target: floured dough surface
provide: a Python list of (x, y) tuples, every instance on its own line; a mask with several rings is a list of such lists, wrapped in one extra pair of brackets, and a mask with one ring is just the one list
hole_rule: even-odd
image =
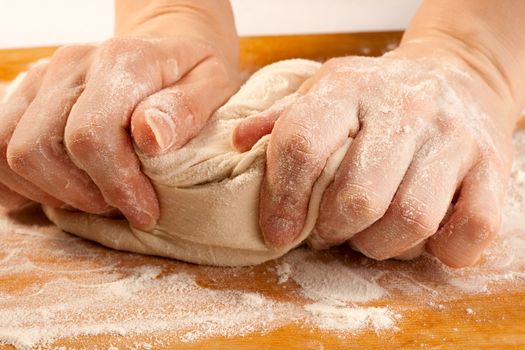
[(171, 153), (155, 157), (141, 157), (143, 170), (153, 183), (160, 202), (160, 219), (153, 231), (147, 232), (131, 227), (127, 221), (78, 212), (73, 212), (47, 207), (43, 209), (53, 222), (66, 231), (116, 249), (170, 257), (195, 263), (215, 265), (248, 265), (260, 263), (280, 256), (303, 242), (314, 226), (322, 193), (330, 182), (349, 145), (350, 140), (329, 159), (323, 172), (315, 184), (310, 202), (307, 222), (301, 235), (289, 246), (278, 248), (270, 248), (265, 245), (258, 224), (258, 208), (260, 184), (264, 173), (265, 154), (269, 136), (265, 136), (249, 151), (240, 153), (231, 146), (231, 135), (233, 130), (245, 117), (269, 108), (277, 101), (295, 92), (301, 84), (319, 69), (320, 63), (304, 60), (288, 60), (269, 65), (254, 74), (235, 96), (215, 113), (201, 133), (181, 149)]

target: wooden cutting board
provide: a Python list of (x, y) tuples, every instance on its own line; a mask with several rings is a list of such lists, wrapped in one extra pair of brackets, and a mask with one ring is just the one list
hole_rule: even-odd
[[(345, 248), (321, 253), (299, 252), (324, 264), (343, 264), (365, 276), (372, 270), (386, 293), (372, 301), (357, 303), (353, 306), (389, 308), (396, 316), (392, 318), (395, 326), (379, 330), (368, 323), (356, 330), (339, 332), (298, 320), (290, 321), (290, 315), (280, 314), (279, 309), (286, 302), (290, 310), (300, 312), (307, 301), (300, 295), (302, 286), (292, 278), (279, 282), (278, 268), (287, 261), (282, 259), (255, 267), (229, 269), (197, 266), (176, 261), (113, 251), (59, 232), (48, 224), (37, 209), (9, 218), (4, 214), (0, 219), (0, 292), (0, 303), (4, 308), (33, 307), (36, 313), (47, 299), (40, 299), (45, 287), (73, 280), (75, 288), (57, 291), (57, 298), (86, 298), (85, 294), (74, 296), (80, 286), (91, 286), (118, 273), (117, 282), (147, 268), (159, 271), (151, 280), (160, 282), (181, 273), (191, 274), (200, 288), (220, 292), (249, 292), (279, 303), (274, 320), (265, 325), (246, 330), (229, 330), (227, 334), (213, 334), (189, 340), (178, 335), (178, 330), (155, 332), (155, 342), (151, 342), (151, 335), (133, 335), (117, 331), (79, 336), (59, 336), (44, 347), (97, 348), (138, 348), (195, 349), (396, 349), (400, 348), (481, 349), (525, 349), (525, 267), (522, 256), (514, 257), (517, 244), (525, 241), (525, 213), (506, 227), (504, 235), (478, 267), (466, 270), (447, 269), (428, 256), (411, 262), (373, 262)], [(246, 74), (269, 62), (294, 57), (321, 59), (348, 54), (377, 55), (397, 45), (401, 32), (385, 33), (241, 38), (241, 67)], [(0, 50), (0, 80), (11, 80), (33, 60), (51, 55), (55, 48), (32, 48), (17, 50)], [(136, 318), (137, 307), (122, 301), (120, 314)], [(9, 332), (0, 307), (0, 334)], [(177, 299), (166, 297), (164, 308), (177, 307)], [(77, 323), (80, 330), (90, 315), (83, 314)], [(31, 319), (31, 309), (18, 315)], [(41, 314), (55, 323), (57, 315)], [(518, 152), (525, 154), (525, 145), (519, 144)], [(28, 305), (13, 305), (15, 299)], [(11, 349), (11, 345), (0, 345), (0, 349)], [(213, 303), (212, 299), (204, 298), (202, 302)], [(98, 302), (93, 291), (93, 305)], [(13, 324), (24, 320), (13, 319)], [(144, 299), (153, 296), (146, 293)]]

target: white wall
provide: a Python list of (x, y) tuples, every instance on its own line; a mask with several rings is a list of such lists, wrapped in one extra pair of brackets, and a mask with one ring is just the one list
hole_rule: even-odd
[(269, 34), (277, 33), (282, 34), (315, 33), (375, 31), (397, 30), (405, 28), (414, 14), (421, 0), (232, 0), (238, 28), (240, 33), (244, 35)]
[[(405, 28), (421, 0), (239, 0), (232, 0), (238, 29), (240, 35), (259, 35), (367, 31), (395, 30)], [(86, 42), (99, 41), (111, 36), (113, 24), (113, 0), (0, 0), (0, 48), (54, 45), (76, 42)]]
[(53, 45), (76, 42), (83, 42), (98, 41), (111, 35), (113, 23), (113, 0), (0, 0), (0, 47), (20, 47)]

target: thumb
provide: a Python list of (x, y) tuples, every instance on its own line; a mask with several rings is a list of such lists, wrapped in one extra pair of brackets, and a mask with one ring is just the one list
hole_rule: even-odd
[(237, 88), (237, 83), (226, 70), (223, 64), (219, 62), (217, 58), (209, 58), (197, 66), (178, 82), (151, 95), (140, 102), (134, 111), (131, 118), (131, 135), (138, 149), (145, 154), (152, 156), (164, 153), (169, 150), (180, 148), (198, 133), (205, 124), (213, 112), (229, 98)]

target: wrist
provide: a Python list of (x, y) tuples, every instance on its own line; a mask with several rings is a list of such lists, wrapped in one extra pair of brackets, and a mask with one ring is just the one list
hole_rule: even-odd
[(439, 36), (419, 36), (408, 40), (403, 40), (401, 44), (392, 54), (398, 57), (421, 60), (422, 63), (427, 64), (429, 70), (437, 70), (452, 85), (463, 91), (469, 91), (475, 99), (482, 99), (481, 104), (490, 103), (491, 109), (505, 121), (508, 126), (516, 124), (519, 108), (516, 100), (507, 81), (493, 62), (484, 55), (470, 49), (458, 39)]
[(239, 48), (238, 39), (231, 9), (228, 1), (220, 0), (202, 0), (198, 2), (184, 0), (172, 1), (148, 0), (116, 0), (116, 15), (115, 36), (165, 37), (183, 37), (196, 39), (213, 47), (218, 54), (222, 56), (228, 65), (236, 70), (238, 64)]
[(521, 31), (523, 12), (525, 8), (525, 2), (510, 0), (504, 0), (489, 2), (470, 0), (461, 1), (447, 0), (424, 0), (422, 4), (404, 35), (401, 46), (401, 51), (413, 51), (426, 46), (430, 58), (442, 53), (446, 56), (455, 58), (458, 64), (465, 66), (466, 71), (482, 80), (481, 84), (487, 85), (499, 98), (511, 112), (515, 120), (525, 104), (525, 81), (522, 70), (525, 59), (525, 32)]

